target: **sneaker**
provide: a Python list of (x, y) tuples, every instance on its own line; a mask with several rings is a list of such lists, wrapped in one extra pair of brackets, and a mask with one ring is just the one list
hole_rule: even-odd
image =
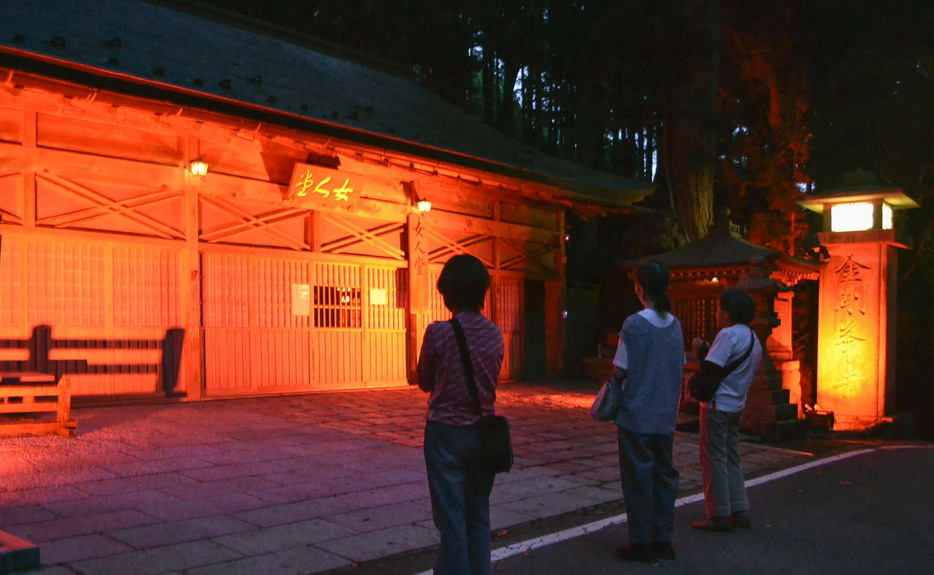
[(703, 530), (725, 532), (730, 532), (733, 528), (733, 524), (729, 516), (709, 516), (704, 519), (692, 522), (692, 527)]
[(751, 522), (748, 513), (739, 513), (731, 514), (730, 518), (733, 526), (737, 528), (746, 529), (751, 528)]
[(652, 564), (658, 563), (659, 559), (654, 550), (652, 545), (646, 544), (630, 544), (621, 546), (616, 549), (615, 554), (618, 559), (629, 561), (633, 561)]
[(659, 560), (674, 560), (676, 556), (673, 546), (671, 541), (656, 541), (653, 545), (656, 554)]

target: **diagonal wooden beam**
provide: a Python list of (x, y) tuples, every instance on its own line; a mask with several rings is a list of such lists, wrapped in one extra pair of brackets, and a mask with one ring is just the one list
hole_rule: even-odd
[(433, 237), (444, 245), (429, 252), (429, 261), (434, 262), (447, 261), (447, 254), (466, 254), (473, 255), (482, 261), (486, 266), (491, 268), (495, 267), (493, 262), (484, 259), (478, 255), (470, 252), (469, 247), (493, 240), (493, 237), (483, 234), (479, 234), (473, 235), (459, 241), (451, 241), (449, 237), (443, 235), (430, 228), (426, 230), (427, 234)]
[(323, 244), (322, 248), (327, 248), (327, 251), (334, 251), (366, 241), (368, 236), (379, 236), (398, 231), (404, 227), (404, 223), (398, 222), (394, 222), (367, 229), (366, 234), (360, 233), (354, 233), (350, 236), (345, 237)]
[(117, 201), (112, 201), (106, 205), (94, 206), (59, 215), (41, 219), (36, 223), (58, 227), (64, 227), (96, 218), (109, 213), (118, 213), (122, 215), (126, 215), (143, 206), (158, 203), (165, 200), (180, 197), (182, 193), (174, 191), (160, 191)]
[[(93, 207), (48, 218), (37, 220), (37, 225), (47, 225), (52, 227), (61, 228), (93, 218), (109, 214), (120, 216), (153, 231), (156, 235), (167, 238), (176, 239), (183, 237), (181, 232), (151, 217), (134, 211), (137, 205), (133, 204), (134, 198), (116, 201), (87, 187), (62, 177), (37, 174), (36, 178), (40, 178), (82, 199), (95, 205)], [(140, 205), (162, 201), (169, 198), (183, 196), (183, 191), (160, 191), (139, 197), (144, 198)], [(72, 214), (82, 214), (72, 219)], [(89, 209), (94, 215), (88, 214)], [(153, 201), (153, 196), (159, 197)]]
[(2, 209), (0, 209), (0, 217), (2, 217), (3, 223), (8, 223), (23, 224), (23, 220), (22, 217)]
[(200, 239), (207, 242), (217, 242), (232, 235), (253, 229), (262, 230), (276, 237), (292, 248), (300, 251), (310, 249), (310, 245), (305, 242), (297, 242), (292, 238), (278, 230), (274, 226), (283, 222), (307, 215), (308, 210), (297, 208), (287, 208), (266, 213), (258, 216), (250, 214), (229, 204), (220, 201), (209, 196), (201, 196), (200, 200), (242, 220), (225, 227), (201, 234)]
[(404, 227), (404, 223), (390, 223), (368, 230), (339, 219), (323, 214), (329, 222), (343, 229), (353, 235), (347, 238), (342, 238), (321, 246), (322, 251), (329, 253), (340, 253), (359, 243), (368, 243), (388, 254), (394, 259), (400, 261), (405, 261), (406, 255), (404, 251), (382, 240), (379, 236), (396, 231)]
[(519, 254), (501, 261), (501, 269), (509, 269), (524, 261), (529, 261), (541, 269), (552, 272), (556, 271), (535, 259), (535, 256), (543, 255), (554, 251), (552, 247), (544, 244), (542, 248), (535, 250), (529, 249), (527, 244), (521, 244), (508, 239), (502, 238), (502, 243), (509, 246)]

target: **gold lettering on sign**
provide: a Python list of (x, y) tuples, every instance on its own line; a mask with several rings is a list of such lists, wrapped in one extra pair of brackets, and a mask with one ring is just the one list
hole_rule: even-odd
[(296, 197), (304, 197), (308, 195), (309, 190), (314, 194), (319, 195), (326, 199), (330, 198), (334, 201), (338, 201), (349, 202), (350, 194), (354, 193), (354, 189), (350, 185), (350, 179), (346, 178), (341, 186), (337, 187), (328, 187), (332, 180), (331, 176), (326, 176), (316, 183), (312, 170), (306, 170), (305, 174), (298, 176), (297, 180), (293, 185), (293, 190)]
[(335, 200), (340, 201), (349, 202), (349, 194), (353, 193), (353, 189), (348, 186), (349, 182), (349, 178), (344, 181), (342, 186), (333, 190)]
[(421, 243), (423, 238), (423, 231), (424, 231), (421, 218), (416, 218), (416, 222), (414, 228), (415, 242), (415, 246), (413, 250), (415, 271), (417, 275), (421, 276), (425, 274), (427, 269), (427, 264), (425, 251), (422, 247)]
[[(326, 198), (330, 197), (330, 191), (322, 187), (331, 181), (330, 175), (322, 180), (316, 185), (313, 192), (319, 194)], [(306, 175), (306, 179), (311, 175), (309, 171)]]
[(835, 386), (836, 390), (841, 397), (854, 398), (859, 389), (863, 372), (861, 361), (862, 352), (861, 345), (867, 339), (861, 335), (865, 314), (863, 281), (861, 274), (871, 267), (858, 263), (851, 254), (834, 272), (837, 280), (837, 299), (834, 309), (836, 313), (836, 338), (835, 345), (839, 352), (842, 369), (839, 374), (840, 378)]
[[(430, 280), (430, 243), (428, 237), (428, 225), (421, 214), (411, 213), (407, 216), (407, 236), (409, 283), (409, 311), (417, 316), (413, 321), (420, 322), (427, 321), (427, 316), (423, 315), (430, 311), (432, 286)], [(422, 330), (427, 323), (416, 323), (419, 327), (417, 331)]]

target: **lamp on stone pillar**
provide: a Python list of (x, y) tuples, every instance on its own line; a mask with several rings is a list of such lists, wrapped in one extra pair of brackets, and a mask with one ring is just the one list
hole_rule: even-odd
[(897, 248), (909, 248), (910, 244), (894, 226), (893, 211), (901, 209), (918, 208), (918, 204), (899, 189), (878, 185), (872, 173), (855, 172), (843, 187), (812, 195), (797, 203), (806, 208), (822, 214), (824, 231), (817, 234), (821, 248), (826, 248), (829, 258), (820, 275), (819, 288), (817, 403), (821, 410), (833, 412), (836, 429), (859, 429), (873, 425), (888, 415), (895, 390), (895, 337), (893, 332), (896, 307), (897, 277)]

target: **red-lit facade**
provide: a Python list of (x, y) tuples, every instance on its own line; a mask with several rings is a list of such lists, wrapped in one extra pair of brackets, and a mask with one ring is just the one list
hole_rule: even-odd
[[(76, 400), (177, 396), (187, 399), (408, 385), (424, 326), (448, 315), (433, 286), (441, 266), (454, 253), (473, 253), (490, 267), (494, 283), (485, 311), (504, 331), (508, 348), (501, 379), (523, 378), (528, 345), (543, 351), (546, 374), (562, 372), (564, 289), (564, 210), (575, 203), (558, 187), (330, 136), (299, 127), (262, 123), (239, 116), (0, 67), (0, 202), (2, 245), (0, 259), (0, 368), (68, 375)], [(198, 159), (208, 165), (207, 175), (193, 175), (190, 165)], [(526, 312), (538, 315), (536, 333), (526, 331)], [(428, 213), (414, 208), (420, 198), (432, 202)], [(525, 302), (527, 289), (535, 290), (535, 302)]]

